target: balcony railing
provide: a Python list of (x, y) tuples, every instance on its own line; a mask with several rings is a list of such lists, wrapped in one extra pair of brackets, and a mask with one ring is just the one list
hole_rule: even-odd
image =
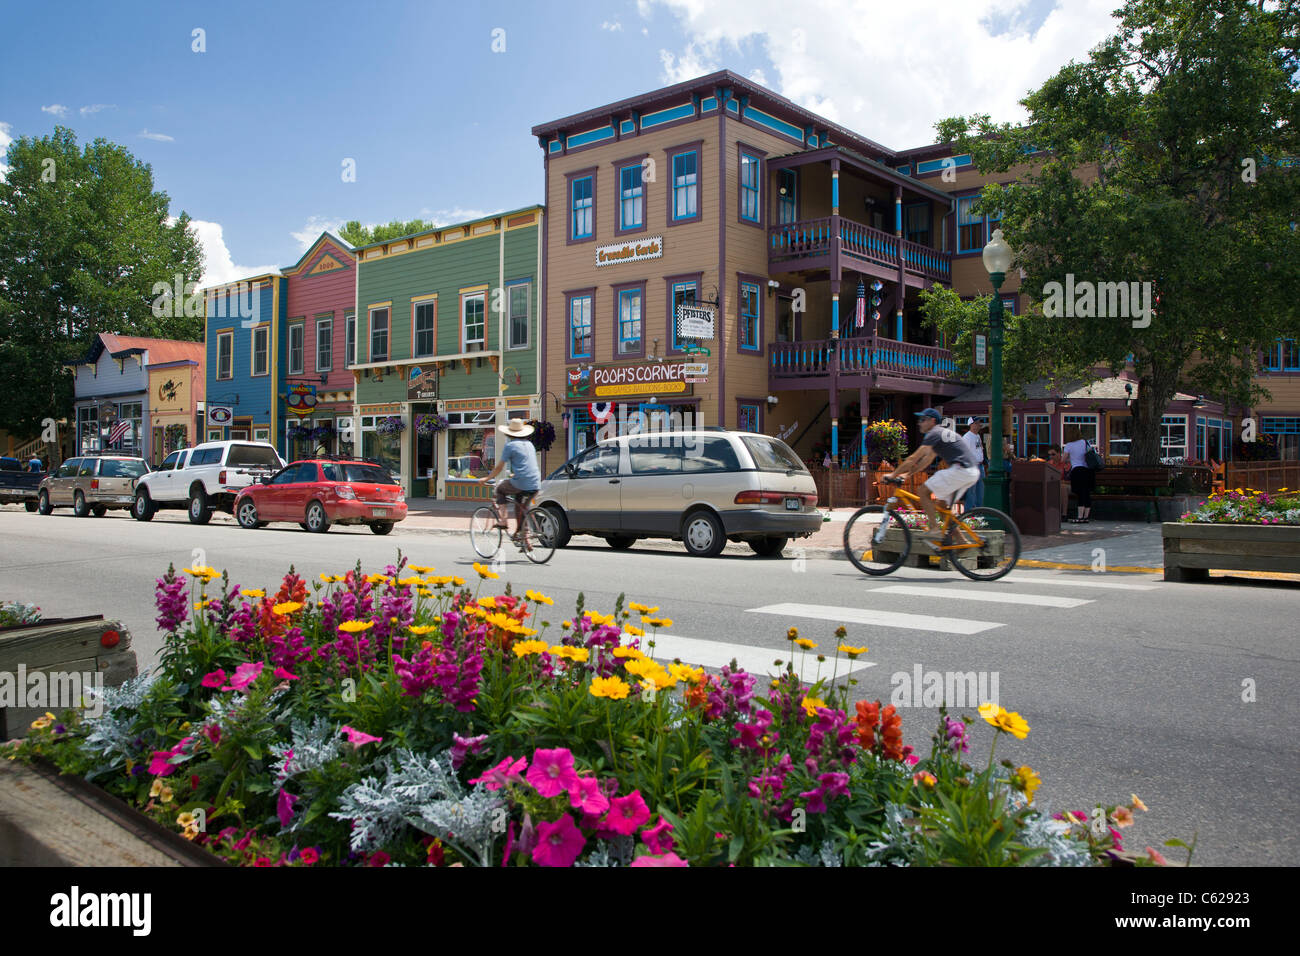
[[(906, 271), (944, 282), (951, 281), (951, 255), (908, 240), (900, 240), (896, 235), (838, 216), (842, 251), (851, 260), (859, 260), (896, 270), (901, 255)], [(769, 227), (769, 259), (771, 263), (830, 255), (835, 216), (776, 225)]]
[(895, 376), (923, 380), (956, 379), (956, 363), (947, 349), (875, 337), (832, 340), (774, 343), (770, 347), (769, 372), (775, 378), (816, 377), (829, 375), (832, 356), (838, 352), (840, 374), (855, 375), (882, 372)]

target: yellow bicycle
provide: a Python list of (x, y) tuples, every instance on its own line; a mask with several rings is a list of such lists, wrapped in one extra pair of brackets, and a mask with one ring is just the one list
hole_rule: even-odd
[[(974, 580), (990, 581), (1003, 577), (1015, 567), (1020, 556), (1021, 544), (1018, 528), (1009, 516), (997, 509), (982, 507), (970, 509), (959, 517), (941, 503), (936, 508), (943, 519), (943, 540), (930, 545), (935, 553), (942, 556), (963, 575)], [(910, 522), (916, 522), (919, 529), (925, 520), (924, 512), (919, 509), (921, 498), (897, 486), (884, 505), (870, 505), (859, 510), (849, 520), (844, 531), (844, 547), (847, 556), (858, 569), (869, 575), (880, 576), (892, 573), (907, 561), (912, 547)], [(885, 479), (883, 483), (901, 485), (901, 479)], [(910, 507), (898, 508), (900, 498), (910, 503)]]

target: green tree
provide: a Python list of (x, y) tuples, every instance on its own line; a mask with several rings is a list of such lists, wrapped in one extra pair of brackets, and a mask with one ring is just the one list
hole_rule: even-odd
[(430, 230), (436, 228), (434, 223), (418, 219), (406, 222), (394, 220), (385, 225), (365, 226), (358, 220), (349, 221), (339, 231), (339, 236), (354, 247), (359, 247), (373, 243), (386, 241), (400, 237)]
[(84, 354), (97, 331), (194, 340), (202, 338), (203, 320), (181, 308), (155, 312), (156, 284), (198, 283), (202, 267), (202, 254), (184, 213), (174, 220), (170, 216), (168, 195), (154, 190), (151, 169), (121, 147), (100, 139), (79, 150), (73, 131), (58, 126), (52, 135), (40, 139), (23, 137), (9, 145), (6, 161), (10, 171), (0, 185), (0, 426), (20, 435), (36, 435), (45, 417), (65, 417), (71, 409), (72, 386), (63, 364)]
[[(1130, 354), (1139, 381), (1131, 461), (1144, 466), (1159, 461), (1161, 412), (1179, 389), (1252, 404), (1266, 394), (1252, 382), (1262, 351), (1280, 336), (1300, 331), (1300, 238), (1293, 225), (1300, 206), (1300, 178), (1287, 162), (1300, 154), (1300, 131), (1296, 127), (1299, 12), (1295, 0), (1269, 5), (1226, 0), (1130, 0), (1117, 12), (1118, 30), (1082, 63), (1070, 63), (1023, 100), (1030, 118), (1024, 127), (992, 123), (987, 115), (946, 119), (937, 125), (942, 141), (952, 141), (985, 172), (1024, 170), (1012, 187), (986, 186), (980, 206), (1003, 211), (1002, 229), (1028, 276), (1021, 289), (1041, 300), (1048, 284), (1068, 281), (1151, 283), (1153, 315), (1136, 319), (1079, 317), (1048, 320), (1050, 346), (1055, 360), (1068, 367), (1106, 366), (1121, 370)], [(1026, 155), (1040, 150), (1046, 157), (1039, 166), (1025, 169)]]

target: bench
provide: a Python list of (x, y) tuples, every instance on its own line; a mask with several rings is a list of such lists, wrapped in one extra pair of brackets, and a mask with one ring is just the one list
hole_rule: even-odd
[[(1140, 501), (1150, 504), (1151, 514), (1158, 520), (1159, 512), (1156, 503), (1160, 496), (1154, 493), (1156, 489), (1166, 489), (1170, 487), (1170, 472), (1168, 467), (1162, 466), (1151, 468), (1106, 468), (1097, 473), (1097, 485), (1104, 487), (1119, 487), (1127, 490), (1123, 493), (1092, 494), (1093, 500), (1119, 500)], [(1145, 493), (1133, 489), (1151, 489)]]

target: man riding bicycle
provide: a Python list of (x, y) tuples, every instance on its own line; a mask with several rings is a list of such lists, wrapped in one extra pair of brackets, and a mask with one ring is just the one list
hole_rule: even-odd
[(934, 497), (923, 495), (921, 503), (927, 517), (928, 530), (921, 538), (935, 548), (941, 539), (941, 525), (937, 512), (935, 499), (942, 499), (949, 508), (962, 494), (979, 480), (980, 472), (974, 450), (953, 429), (942, 427), (940, 414), (934, 408), (927, 408), (917, 414), (919, 426), (923, 434), (922, 444), (884, 480), (896, 480), (926, 467), (937, 456), (944, 460), (948, 467), (935, 473), (924, 484)]
[(540, 471), (535, 446), (525, 439), (534, 431), (533, 427), (518, 419), (512, 419), (505, 425), (497, 427), (508, 439), (495, 466), (489, 475), (479, 480), (481, 484), (487, 484), (496, 478), (506, 465), (510, 466), (512, 477), (500, 483), (496, 490), (498, 527), (508, 531), (508, 521), (501, 507), (511, 496), (515, 496), (516, 536), (522, 532), (527, 503), (540, 487)]

